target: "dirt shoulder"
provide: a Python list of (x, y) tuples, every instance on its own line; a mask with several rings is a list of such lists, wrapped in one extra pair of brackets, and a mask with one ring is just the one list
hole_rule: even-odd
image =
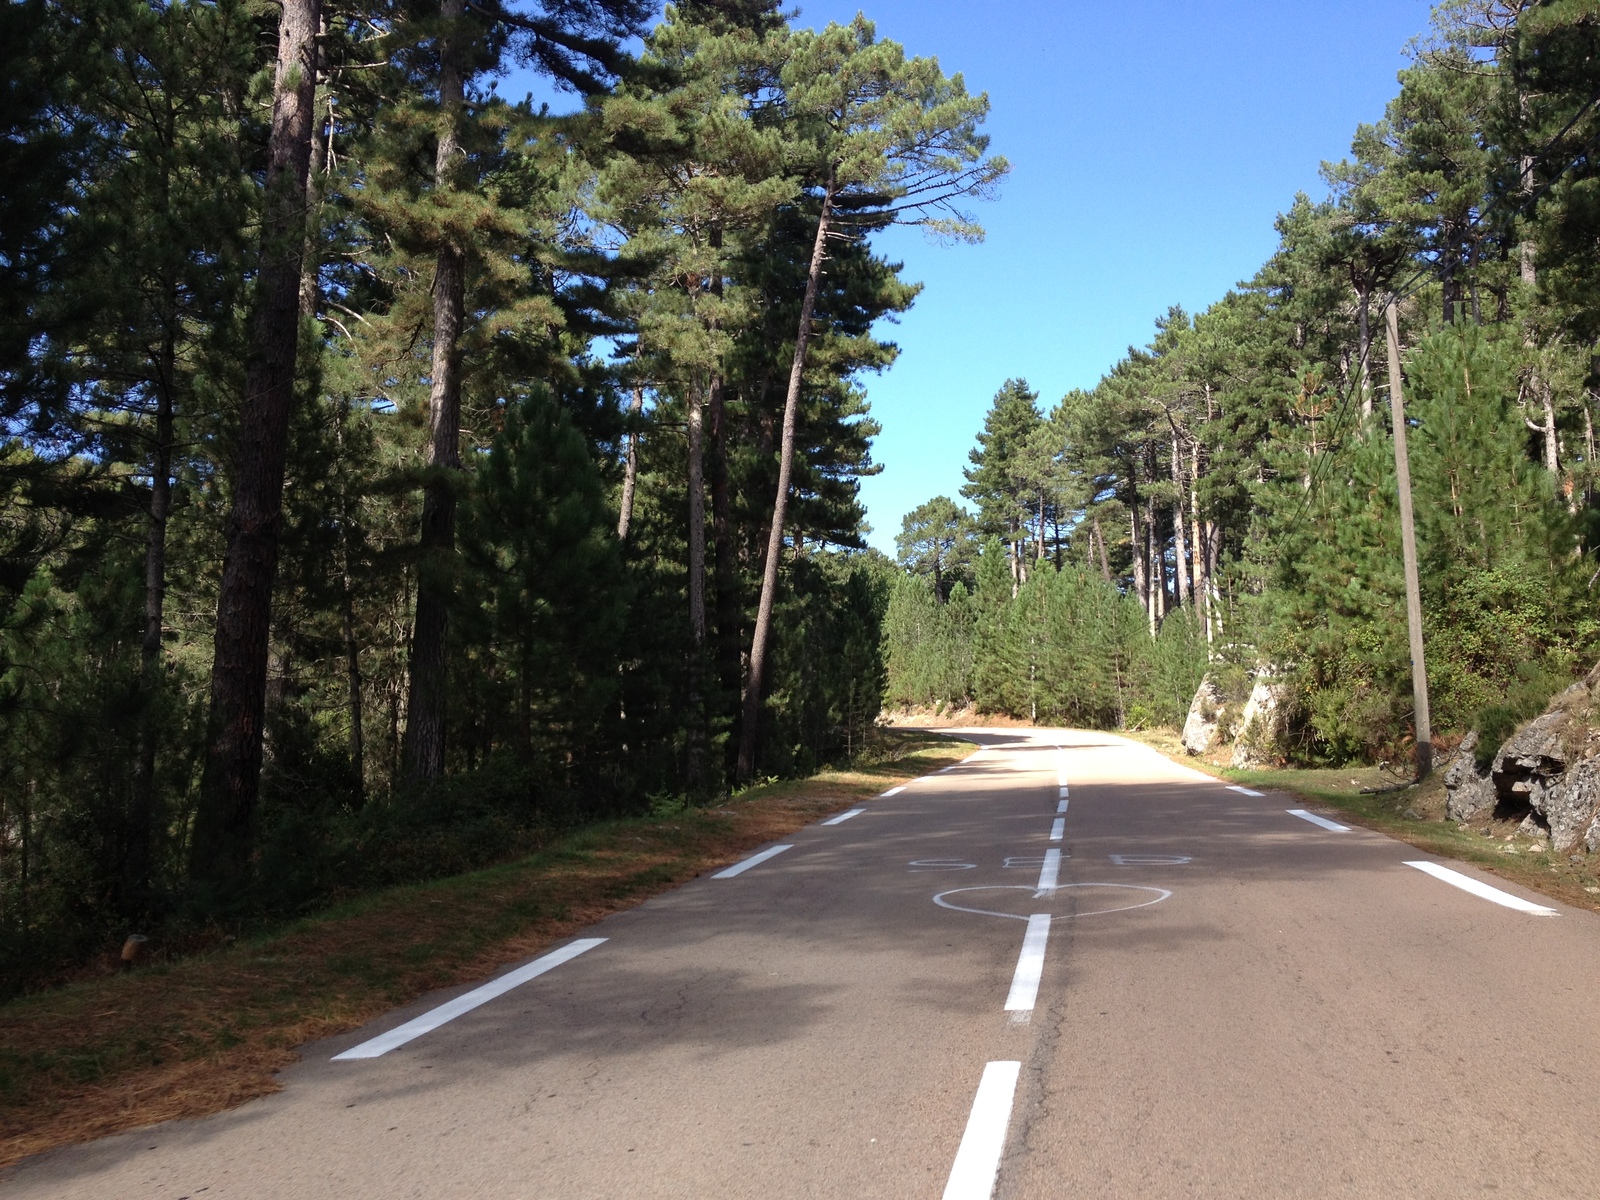
[(635, 905), (839, 809), (968, 755), (972, 745), (917, 731), (885, 731), (875, 764), (756, 788), (715, 808), (600, 824), (575, 832), (527, 859), (423, 885), (389, 889), (226, 949), (23, 997), (0, 1007), (0, 1167), (53, 1147), (168, 1119), (204, 1116), (279, 1089), (276, 1071), (297, 1059), (296, 1046), (352, 1029), (433, 989), (481, 980), (505, 964), (532, 956), (603, 916)]
[(1332, 810), (1344, 820), (1383, 833), (1430, 853), (1471, 863), (1503, 878), (1575, 907), (1600, 912), (1600, 855), (1555, 855), (1546, 844), (1518, 833), (1518, 821), (1487, 818), (1462, 825), (1446, 821), (1443, 770), (1437, 768), (1423, 785), (1374, 794), (1363, 794), (1361, 788), (1387, 788), (1397, 781), (1378, 767), (1239, 770), (1187, 755), (1175, 731), (1155, 730), (1122, 734), (1151, 746), (1176, 762), (1245, 786), (1272, 789), (1298, 797), (1312, 806)]

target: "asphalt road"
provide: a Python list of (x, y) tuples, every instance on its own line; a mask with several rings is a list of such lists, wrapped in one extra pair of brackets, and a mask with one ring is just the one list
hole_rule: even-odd
[[(1585, 1197), (1600, 1195), (1600, 921), (1451, 863), (1457, 882), (1495, 883), (1489, 899), (1409, 865), (1427, 856), (1375, 833), (1326, 827), (1290, 813), (1292, 799), (1243, 794), (1115, 736), (1077, 731), (970, 731), (986, 748), (966, 763), (864, 804), (857, 816), (804, 829), (784, 849), (727, 878), (705, 877), (600, 923), (561, 952), (489, 990), (440, 992), (348, 1036), (308, 1046), (281, 1093), (207, 1120), (174, 1123), (29, 1160), (0, 1181), (6, 1197), (199, 1198), (976, 1197)], [(1549, 916), (1503, 906), (1515, 898), (1554, 909)]]

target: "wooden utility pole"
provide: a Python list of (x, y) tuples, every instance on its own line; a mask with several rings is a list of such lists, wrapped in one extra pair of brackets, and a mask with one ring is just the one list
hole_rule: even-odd
[(1424, 652), (1420, 592), (1402, 387), (1397, 307), (1399, 297), (1392, 294), (1385, 309), (1392, 427), (1401, 528), (1408, 628), (1413, 681), (1417, 777), (1419, 781), (1429, 774), (1432, 764), (1431, 721)]

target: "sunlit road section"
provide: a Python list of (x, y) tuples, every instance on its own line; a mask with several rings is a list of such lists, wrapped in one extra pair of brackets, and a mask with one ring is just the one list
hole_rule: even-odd
[(429, 996), (346, 1036), (307, 1046), (280, 1093), (211, 1119), (173, 1123), (32, 1159), (0, 1180), (10, 1197), (313, 1198), (926, 1197), (1595, 1197), (1600, 1182), (1600, 920), (1304, 807), (1288, 796), (1233, 789), (1112, 734), (1030, 729), (965, 731), (984, 748), (964, 763), (886, 794), (596, 926), (491, 980)]

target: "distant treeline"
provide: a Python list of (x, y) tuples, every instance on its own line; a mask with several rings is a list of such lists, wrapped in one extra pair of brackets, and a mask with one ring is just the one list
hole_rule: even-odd
[(1595, 429), (1600, 359), (1600, 21), (1592, 3), (1451, 0), (1437, 8), (1381, 120), (1357, 129), (1349, 159), (1325, 165), (1326, 199), (1298, 196), (1278, 221), (1279, 248), (1255, 276), (1195, 317), (1175, 308), (1091, 390), (1070, 392), (1045, 413), (1024, 380), (1009, 380), (995, 397), (965, 477), (974, 512), (939, 496), (907, 516), (899, 541), (901, 566), (923, 584), (898, 588), (889, 609), (890, 696), (1103, 725), (1181, 721), (1192, 683), (1208, 668), (1234, 699), (1263, 664), (1288, 685), (1290, 714), (1282, 754), (1317, 763), (1402, 756), (1411, 736), (1412, 704), (1390, 409), (1386, 306), (1396, 306), (1434, 725), (1447, 733), (1531, 710), (1600, 652), (1600, 488)]

